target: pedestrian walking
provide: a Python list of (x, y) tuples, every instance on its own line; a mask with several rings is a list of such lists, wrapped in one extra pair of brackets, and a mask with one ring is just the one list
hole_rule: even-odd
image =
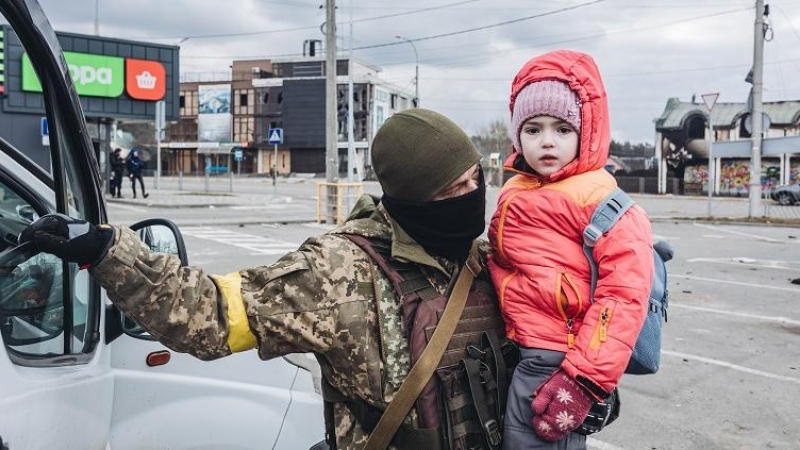
[(603, 168), (609, 156), (610, 125), (606, 93), (597, 66), (590, 55), (569, 51), (554, 51), (532, 59), (523, 66), (513, 80), (510, 101), (513, 153), (505, 163), (505, 169), (516, 174), (502, 188), (489, 230), (492, 253), (489, 265), (505, 318), (508, 337), (519, 344), (522, 358), (513, 375), (505, 418), (504, 445), (510, 449), (586, 449), (586, 436), (574, 432), (582, 425), (594, 403), (615, 401), (615, 388), (625, 370), (646, 316), (653, 269), (650, 221), (639, 206), (632, 207), (594, 248), (594, 259), (599, 263), (599, 276), (592, 300), (590, 264), (583, 250), (583, 232), (598, 204), (617, 187), (614, 177)]
[[(32, 241), (40, 249), (81, 265), (105, 288), (112, 302), (169, 348), (207, 361), (254, 348), (263, 360), (291, 353), (313, 352), (322, 368), (328, 446), (335, 449), (390, 448), (477, 448), (491, 441), (490, 450), (499, 448), (502, 406), (508, 381), (496, 382), (483, 367), (506, 367), (496, 344), (503, 333), (503, 323), (485, 264), (488, 243), (477, 239), (485, 228), (485, 188), (479, 154), (461, 128), (442, 115), (422, 108), (395, 113), (380, 127), (371, 147), (373, 168), (383, 191), (382, 197), (361, 196), (345, 223), (328, 233), (310, 239), (271, 265), (242, 269), (227, 275), (209, 275), (197, 267), (183, 267), (176, 256), (151, 252), (129, 228), (91, 224), (59, 215), (48, 215), (36, 221), (21, 234), (21, 242)], [(453, 336), (427, 370), (416, 361), (427, 361), (428, 339), (435, 340), (443, 324), (437, 322), (442, 315)], [(457, 374), (466, 374), (479, 389), (489, 389), (477, 404)], [(86, 232), (74, 236), (70, 223), (86, 227)], [(491, 357), (491, 364), (479, 365), (473, 358)], [(394, 430), (384, 424), (396, 419)], [(452, 316), (450, 308), (464, 308)]]
[(141, 189), (143, 198), (148, 198), (149, 194), (145, 190), (142, 174), (144, 163), (140, 158), (138, 149), (132, 149), (128, 158), (127, 165), (134, 199), (137, 195), (136, 190), (136, 182), (138, 179)]
[(123, 180), (125, 168), (125, 161), (121, 154), (121, 148), (116, 148), (112, 153), (110, 157), (111, 177), (110, 183), (111, 191), (111, 197), (122, 198), (121, 193), (122, 182)]

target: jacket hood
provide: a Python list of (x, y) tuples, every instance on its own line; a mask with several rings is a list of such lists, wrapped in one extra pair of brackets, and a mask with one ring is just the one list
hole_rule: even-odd
[[(566, 83), (579, 97), (581, 104), (581, 121), (579, 157), (548, 177), (541, 177), (543, 181), (553, 182), (574, 175), (602, 168), (608, 159), (610, 140), (610, 127), (607, 97), (597, 64), (589, 54), (566, 50), (560, 50), (547, 53), (529, 60), (519, 71), (513, 80), (510, 98), (510, 110), (513, 114), (516, 98), (522, 89), (533, 82), (549, 80), (557, 80)], [(513, 172), (535, 176), (525, 161), (520, 149), (513, 148), (513, 152), (504, 163), (504, 168)]]

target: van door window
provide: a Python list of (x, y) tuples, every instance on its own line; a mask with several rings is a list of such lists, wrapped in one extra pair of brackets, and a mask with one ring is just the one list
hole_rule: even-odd
[[(11, 350), (12, 359), (20, 365), (46, 364), (41, 357), (59, 357), (76, 351), (81, 352), (86, 347), (87, 327), (90, 310), (88, 306), (89, 286), (86, 271), (78, 271), (76, 265), (68, 265), (72, 281), (73, 295), (64, 295), (63, 271), (64, 265), (60, 259), (50, 254), (40, 253), (29, 256), (23, 255), (10, 261), (7, 256), (16, 245), (18, 234), (34, 220), (48, 211), (38, 210), (15, 191), (9, 182), (0, 176), (0, 267), (0, 334), (6, 347)], [(70, 320), (65, 320), (65, 313), (70, 313)]]

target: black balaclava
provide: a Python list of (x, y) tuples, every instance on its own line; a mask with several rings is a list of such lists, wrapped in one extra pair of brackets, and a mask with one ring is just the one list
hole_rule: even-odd
[(381, 201), (388, 212), (406, 232), (430, 254), (461, 262), (468, 256), (473, 240), (480, 236), (485, 228), (485, 184), (482, 169), (478, 168), (480, 173), (478, 188), (469, 193), (449, 199), (421, 202), (394, 199), (385, 193)]

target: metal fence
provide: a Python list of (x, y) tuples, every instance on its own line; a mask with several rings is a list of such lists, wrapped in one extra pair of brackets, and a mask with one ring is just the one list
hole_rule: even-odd
[[(749, 199), (745, 196), (716, 195), (709, 199), (702, 183), (685, 183), (676, 178), (667, 178), (666, 194), (671, 194), (675, 199), (668, 202), (663, 201), (655, 202), (656, 198), (652, 198), (653, 202), (641, 198), (638, 203), (649, 203), (653, 211), (658, 211), (656, 215), (669, 215), (679, 217), (709, 217), (713, 219), (734, 218), (732, 219), (749, 218)], [(764, 195), (761, 201), (756, 217), (763, 217), (777, 222), (784, 221), (796, 223), (800, 220), (800, 205), (781, 205), (770, 198), (769, 189), (764, 189)], [(619, 187), (631, 194), (658, 194), (658, 188), (657, 177), (616, 177)], [(676, 203), (665, 210), (659, 212), (659, 205)]]

